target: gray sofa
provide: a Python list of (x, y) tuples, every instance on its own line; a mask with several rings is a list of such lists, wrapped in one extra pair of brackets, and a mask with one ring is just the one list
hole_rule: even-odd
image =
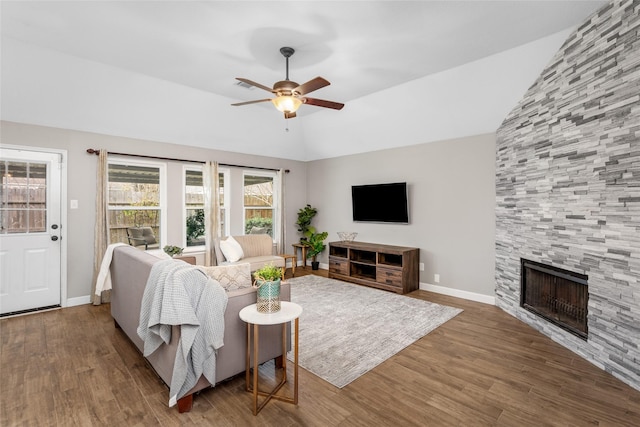
[[(112, 282), (111, 305), (111, 313), (117, 327), (123, 331), (142, 354), (145, 343), (137, 336), (141, 303), (148, 276), (154, 263), (160, 261), (159, 258), (129, 246), (120, 246), (115, 248), (110, 269)], [(245, 371), (245, 365), (247, 338), (247, 326), (239, 317), (239, 311), (246, 306), (257, 302), (255, 288), (248, 287), (227, 292), (228, 302), (224, 316), (225, 326), (223, 347), (219, 349), (216, 362), (216, 382), (222, 381)], [(165, 384), (170, 384), (172, 376), (177, 346), (180, 335), (180, 326), (173, 326), (171, 340), (168, 345), (163, 345), (146, 359)], [(282, 334), (280, 325), (261, 327), (259, 349), (260, 347), (259, 364), (282, 356)], [(190, 411), (194, 393), (212, 385), (202, 376), (198, 382), (178, 403), (179, 412)], [(290, 287), (284, 282), (281, 287), (281, 300), (290, 301)]]

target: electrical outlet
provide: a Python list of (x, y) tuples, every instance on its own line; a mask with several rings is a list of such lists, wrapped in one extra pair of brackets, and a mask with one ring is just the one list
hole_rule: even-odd
[(420, 271), (424, 271), (425, 270), (425, 266), (424, 263), (420, 263), (419, 266)]
[(434, 274), (434, 281), (435, 283), (439, 283), (440, 281), (440, 275), (438, 274)]

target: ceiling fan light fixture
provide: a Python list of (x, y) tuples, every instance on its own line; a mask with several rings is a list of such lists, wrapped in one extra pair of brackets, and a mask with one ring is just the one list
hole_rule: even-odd
[(283, 95), (285, 96), (279, 96), (271, 100), (275, 107), (280, 111), (284, 113), (289, 113), (296, 112), (298, 108), (302, 105), (302, 101), (298, 98), (294, 96), (289, 96)]
[(279, 50), (285, 58), (286, 62), (286, 76), (285, 80), (279, 81), (274, 84), (272, 88), (244, 78), (236, 77), (239, 82), (262, 89), (275, 95), (275, 98), (269, 98), (230, 104), (233, 106), (240, 106), (271, 101), (275, 108), (284, 114), (285, 119), (296, 118), (296, 112), (302, 104), (307, 104), (325, 108), (339, 110), (343, 108), (345, 104), (330, 101), (306, 97), (307, 94), (314, 91), (329, 85), (329, 81), (321, 77), (317, 77), (300, 85), (293, 81), (289, 80), (289, 57), (296, 51), (292, 48), (288, 47), (284, 47)]

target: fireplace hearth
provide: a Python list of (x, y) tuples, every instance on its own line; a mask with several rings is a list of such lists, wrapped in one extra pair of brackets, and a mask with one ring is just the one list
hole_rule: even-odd
[(552, 266), (524, 259), (521, 259), (521, 295), (520, 306), (529, 311), (555, 324), (573, 334), (583, 339), (587, 340), (588, 276)]

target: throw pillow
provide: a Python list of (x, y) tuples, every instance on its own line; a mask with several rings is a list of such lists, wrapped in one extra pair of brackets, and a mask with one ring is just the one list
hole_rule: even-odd
[(220, 240), (220, 246), (221, 250), (226, 260), (230, 262), (236, 262), (244, 257), (244, 254), (242, 248), (238, 242), (230, 235), (226, 240)]
[(250, 263), (242, 263), (242, 264), (215, 266), (210, 267), (198, 266), (207, 276), (219, 282), (222, 287), (227, 291), (231, 291), (243, 288), (248, 288), (252, 286), (250, 267)]

